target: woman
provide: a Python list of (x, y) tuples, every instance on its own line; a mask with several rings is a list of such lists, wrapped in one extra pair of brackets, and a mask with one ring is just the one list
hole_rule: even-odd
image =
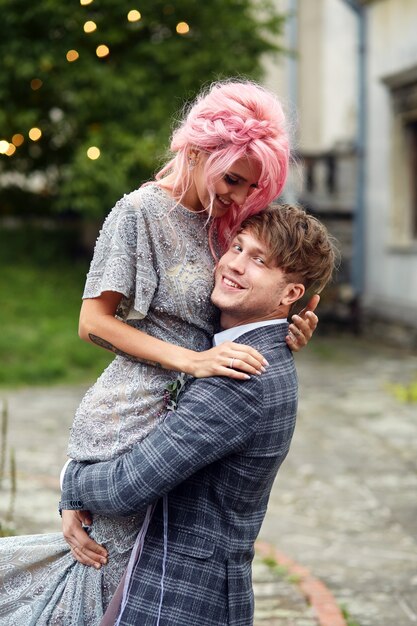
[[(210, 302), (214, 261), (243, 219), (260, 210), (279, 195), (286, 180), (289, 156), (289, 145), (282, 108), (273, 95), (254, 83), (227, 81), (214, 84), (207, 92), (200, 95), (173, 135), (171, 145), (173, 157), (157, 175), (155, 180), (121, 199), (107, 218), (97, 242), (84, 293), (80, 319), (80, 337), (117, 353), (116, 357), (84, 397), (75, 415), (68, 452), (73, 459), (94, 461), (110, 459), (127, 450), (156, 426), (165, 409), (166, 388), (179, 371), (197, 377), (219, 375), (243, 379), (247, 376), (261, 374), (265, 364), (262, 356), (251, 347), (230, 343), (210, 349), (210, 340), (217, 326), (216, 312)], [(0, 624), (49, 624), (91, 626), (98, 624), (121, 577), (143, 520), (140, 516), (118, 519), (95, 515), (90, 536), (107, 548), (108, 564), (98, 570), (81, 564), (89, 562), (88, 556), (69, 549), (61, 534), (11, 538), (0, 543), (0, 567), (5, 573), (3, 586), (0, 590)], [(298, 318), (299, 330), (302, 346), (312, 334), (309, 324)], [(315, 315), (310, 314), (312, 329), (316, 322)]]

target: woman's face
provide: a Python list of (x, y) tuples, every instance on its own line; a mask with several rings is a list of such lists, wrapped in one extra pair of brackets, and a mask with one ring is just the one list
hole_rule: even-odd
[[(243, 158), (236, 161), (231, 167), (214, 185), (215, 198), (213, 203), (212, 212), (212, 217), (221, 217), (226, 214), (232, 204), (234, 203), (239, 206), (243, 205), (249, 195), (257, 186), (261, 171), (260, 165), (256, 160), (249, 158)], [(197, 163), (193, 171), (193, 184), (188, 204), (189, 208), (196, 211), (206, 210), (207, 211), (210, 205), (210, 197), (204, 172), (204, 168), (208, 157), (207, 154), (199, 153), (197, 157)]]

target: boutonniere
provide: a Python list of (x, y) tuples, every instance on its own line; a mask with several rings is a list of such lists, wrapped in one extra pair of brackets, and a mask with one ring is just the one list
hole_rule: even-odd
[(186, 374), (182, 372), (179, 375), (176, 380), (166, 385), (164, 392), (164, 398), (165, 410), (170, 410), (175, 411), (178, 404), (178, 400), (179, 396), (185, 385), (186, 379)]

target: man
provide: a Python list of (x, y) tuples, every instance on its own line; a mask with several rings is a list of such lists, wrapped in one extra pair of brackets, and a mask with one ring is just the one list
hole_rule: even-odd
[[(335, 256), (333, 245), (324, 227), (301, 209), (286, 206), (270, 208), (246, 221), (217, 266), (212, 301), (220, 309), (222, 332), (214, 337), (215, 344), (228, 340), (253, 345), (269, 362), (265, 373), (245, 381), (216, 377), (194, 380), (185, 391), (175, 412), (168, 414), (164, 422), (130, 452), (113, 461), (93, 464), (71, 462), (64, 475), (62, 509), (87, 509), (93, 512), (126, 516), (145, 509), (151, 503), (158, 500), (138, 562), (134, 563), (126, 605), (122, 609), (119, 623), (124, 625), (217, 626), (225, 625), (248, 626), (253, 623), (253, 597), (251, 578), (253, 547), (266, 511), (269, 495), (277, 472), (289, 449), (295, 423), (297, 400), (297, 379), (292, 355), (285, 342), (289, 310), (310, 286), (319, 292), (331, 277)], [(74, 536), (67, 532), (65, 537), (73, 547), (77, 544)], [(94, 550), (93, 542), (87, 539), (83, 545)]]

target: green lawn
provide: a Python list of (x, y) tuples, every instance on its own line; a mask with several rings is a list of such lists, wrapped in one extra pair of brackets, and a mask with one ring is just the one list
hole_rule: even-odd
[(44, 263), (40, 265), (20, 261), (14, 265), (2, 263), (0, 279), (1, 306), (0, 311), (0, 387), (60, 383), (87, 383), (95, 379), (112, 358), (109, 353), (80, 340), (77, 332), (78, 320), (82, 291), (87, 267), (85, 263)]

